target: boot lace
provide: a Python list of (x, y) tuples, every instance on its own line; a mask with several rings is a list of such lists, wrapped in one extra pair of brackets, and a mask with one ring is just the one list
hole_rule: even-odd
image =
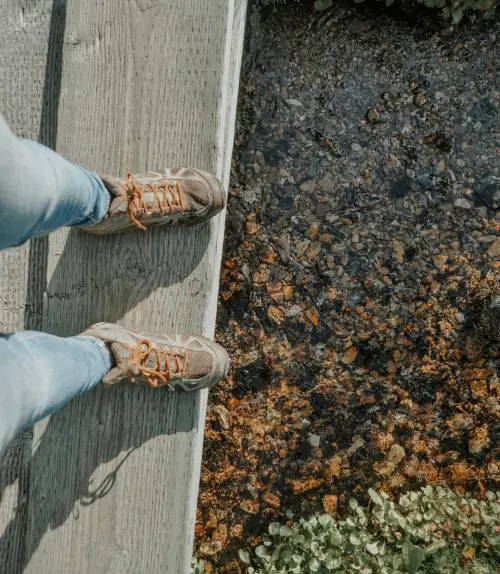
[[(128, 214), (133, 223), (141, 229), (146, 230), (145, 226), (138, 221), (136, 214), (138, 212), (151, 216), (157, 213), (163, 215), (167, 213), (184, 212), (185, 208), (183, 191), (178, 181), (174, 185), (170, 185), (166, 182), (161, 186), (156, 186), (150, 183), (142, 187), (138, 185), (133, 174), (129, 172), (126, 179), (126, 183), (128, 194)], [(144, 188), (148, 188), (153, 193), (154, 199), (149, 209), (144, 197)]]
[[(186, 351), (175, 348), (166, 347), (162, 350), (153, 347), (151, 342), (146, 339), (141, 339), (138, 343), (136, 347), (130, 350), (129, 363), (131, 367), (135, 367), (141, 376), (143, 376), (151, 387), (157, 388), (160, 382), (166, 385), (174, 378), (183, 378), (185, 374), (188, 362), (188, 356)], [(153, 367), (148, 367), (147, 363), (152, 359), (155, 363)], [(131, 377), (131, 382), (135, 382), (135, 378)]]

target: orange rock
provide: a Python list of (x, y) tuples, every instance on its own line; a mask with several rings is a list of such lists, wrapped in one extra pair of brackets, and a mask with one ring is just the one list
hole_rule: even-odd
[(270, 306), (267, 313), (269, 318), (275, 322), (275, 323), (279, 323), (284, 319), (284, 315), (283, 311), (279, 308), (278, 307)]
[(311, 239), (315, 239), (318, 235), (320, 230), (319, 224), (318, 223), (314, 223), (308, 228), (307, 232), (307, 236)]
[(404, 263), (404, 259), (405, 251), (404, 245), (399, 241), (395, 238), (393, 241), (393, 247), (396, 254), (396, 258), (397, 262), (401, 264)]
[(491, 245), (488, 251), (488, 255), (492, 258), (497, 260), (500, 256), (500, 238), (497, 238)]
[(250, 514), (256, 514), (259, 510), (259, 503), (254, 501), (248, 500), (243, 500), (240, 504), (240, 508), (244, 511)]
[(215, 515), (216, 514), (211, 511), (210, 510), (209, 517), (209, 518), (205, 526), (206, 528), (212, 530), (218, 527), (218, 521)]
[(326, 513), (331, 514), (336, 514), (337, 510), (338, 501), (338, 497), (334, 495), (325, 495), (322, 500), (324, 509)]
[(219, 553), (222, 549), (222, 545), (220, 541), (210, 541), (200, 545), (198, 551), (201, 556), (214, 556)]
[(341, 476), (342, 468), (342, 461), (340, 456), (336, 456), (328, 460), (327, 459), (324, 469), (324, 475), (328, 480), (332, 480), (332, 478), (338, 478)]
[(261, 256), (262, 261), (263, 261), (270, 264), (274, 264), (276, 259), (276, 253), (273, 248), (269, 245), (267, 245), (264, 249), (264, 250)]
[(259, 224), (254, 221), (248, 221), (247, 224), (247, 231), (249, 235), (254, 235), (258, 232), (260, 227)]
[(270, 493), (266, 493), (263, 497), (263, 501), (268, 505), (274, 508), (279, 508), (280, 506), (280, 499), (276, 494)]
[(312, 309), (305, 312), (305, 317), (316, 327), (319, 323), (319, 316), (317, 311), (314, 307)]
[(405, 458), (406, 454), (404, 448), (397, 444), (393, 444), (390, 449), (387, 458), (387, 460), (395, 466), (397, 465)]
[(342, 363), (346, 364), (350, 364), (356, 359), (358, 352), (355, 346), (351, 347), (350, 347), (344, 355), (341, 360)]
[(393, 360), (389, 360), (387, 364), (387, 370), (390, 374), (394, 374), (397, 373), (398, 369), (397, 365)]
[(240, 524), (235, 524), (237, 525), (232, 525), (230, 528), (230, 533), (232, 537), (238, 537), (242, 535), (243, 531), (243, 526)]
[(218, 541), (223, 545), (226, 543), (227, 539), (228, 531), (227, 527), (224, 523), (220, 523), (214, 533), (212, 537), (213, 541)]
[(327, 290), (327, 299), (330, 301), (332, 301), (336, 299), (336, 291), (334, 288), (330, 287)]
[(476, 336), (474, 332), (471, 332), (466, 335), (465, 348), (465, 353), (468, 359), (472, 361), (476, 361), (482, 354), (484, 350), (484, 346), (480, 339)]
[(375, 404), (376, 402), (376, 398), (374, 395), (366, 394), (362, 394), (360, 398), (360, 404), (362, 405)]
[(315, 243), (311, 244), (307, 251), (307, 255), (309, 259), (313, 259), (319, 255), (321, 251), (322, 247), (320, 243)]
[(392, 464), (388, 461), (386, 460), (382, 460), (384, 461), (379, 461), (374, 463), (373, 466), (373, 470), (378, 474), (382, 476), (387, 476), (391, 475), (394, 471), (394, 465)]
[(465, 461), (461, 461), (451, 465), (446, 469), (449, 474), (450, 482), (454, 485), (468, 482), (472, 478), (473, 474), (470, 468)]
[(266, 431), (266, 425), (260, 421), (256, 419), (249, 421), (249, 424), (254, 434), (261, 436), (265, 435)]
[(334, 240), (334, 236), (330, 234), (322, 234), (321, 236), (320, 234), (319, 240), (321, 243), (332, 244)]
[(468, 442), (469, 451), (473, 454), (477, 454), (481, 452), (489, 443), (488, 430), (488, 424), (485, 424), (478, 428), (474, 430), (469, 439), (469, 444)]
[(485, 380), (473, 380), (469, 383), (472, 395), (476, 399), (484, 397), (488, 392), (488, 386)]
[(436, 257), (433, 257), (432, 261), (433, 261), (435, 266), (440, 270), (443, 269), (443, 268), (448, 260), (448, 255), (436, 255)]
[(310, 478), (290, 480), (294, 494), (301, 493), (311, 490), (320, 486), (321, 484), (321, 480), (312, 477), (308, 477)]
[(464, 377), (466, 381), (477, 380), (486, 380), (497, 372), (493, 369), (475, 368), (476, 369), (469, 369), (464, 371)]

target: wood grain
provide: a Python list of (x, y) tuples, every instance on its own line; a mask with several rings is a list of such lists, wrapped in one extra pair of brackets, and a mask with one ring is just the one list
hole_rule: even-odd
[[(44, 103), (45, 79), (48, 39), (50, 31), (50, 16), (51, 0), (22, 1), (16, 0), (2, 0), (0, 8), (0, 111), (16, 134), (23, 138), (39, 139), (43, 115), (46, 110)], [(7, 574), (17, 574), (22, 572), (27, 524), (27, 504), (32, 433), (28, 432), (10, 444), (0, 463), (0, 572)], [(41, 321), (42, 298), (39, 287), (41, 282), (45, 283), (45, 273), (35, 273), (36, 278), (31, 276), (30, 263), (35, 251), (25, 244), (22, 248), (0, 252), (0, 331), (7, 332), (34, 326)], [(42, 259), (38, 258), (38, 263), (43, 265)]]
[[(228, 182), (242, 39), (245, 5), (244, 0), (124, 0), (120, 2), (90, 0), (68, 0), (66, 4), (61, 86), (57, 119), (57, 150), (73, 161), (95, 171), (117, 173), (182, 165), (210, 170)], [(202, 447), (206, 394), (178, 395), (127, 386), (100, 388), (76, 401), (36, 428), (30, 477), (29, 516), (23, 572), (63, 574), (181, 574), (189, 571)], [(94, 238), (79, 230), (59, 231), (48, 239), (47, 277), (42, 320), (43, 330), (60, 335), (75, 335), (95, 321), (111, 321), (159, 332), (198, 333), (213, 337), (224, 219), (222, 215), (211, 222), (187, 229), (161, 229), (106, 238)]]

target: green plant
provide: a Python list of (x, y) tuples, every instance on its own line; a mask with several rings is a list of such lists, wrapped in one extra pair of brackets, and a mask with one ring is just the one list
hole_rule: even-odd
[(191, 563), (190, 574), (202, 574), (205, 572), (205, 568), (204, 561), (200, 559), (194, 558), (192, 558)]
[(469, 495), (459, 496), (444, 488), (428, 486), (418, 491), (402, 495), (397, 502), (392, 502), (386, 494), (370, 490), (370, 503), (364, 508), (354, 498), (349, 501), (349, 515), (340, 521), (329, 515), (317, 516), (286, 525), (274, 522), (269, 525), (269, 537), (251, 553), (240, 550), (240, 559), (247, 567), (248, 574), (324, 574), (332, 572), (350, 572), (390, 574), (497, 574), (500, 561), (500, 493), (488, 492), (485, 500), (478, 500)]

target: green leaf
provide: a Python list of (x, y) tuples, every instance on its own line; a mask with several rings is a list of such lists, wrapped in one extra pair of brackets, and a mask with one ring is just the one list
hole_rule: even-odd
[(376, 542), (371, 542), (373, 543), (368, 543), (366, 546), (366, 550), (371, 554), (375, 556), (376, 555), (378, 554), (379, 550), (378, 546)]
[(277, 522), (273, 522), (269, 524), (269, 534), (273, 536), (275, 536), (279, 534), (280, 532), (281, 524)]
[(333, 520), (331, 516), (327, 515), (322, 515), (318, 517), (318, 522), (319, 520), (320, 525), (326, 528), (332, 524), (333, 522)]
[(402, 554), (403, 562), (407, 569), (409, 574), (415, 574), (419, 569), (425, 558), (425, 554), (422, 548), (413, 544), (409, 541), (405, 541), (402, 547)]
[(447, 545), (445, 541), (446, 540), (441, 539), (433, 542), (424, 548), (424, 552), (425, 556), (428, 556), (433, 554), (446, 547)]
[(260, 558), (265, 558), (263, 557), (267, 556), (267, 550), (265, 546), (264, 545), (260, 545), (256, 547), (255, 552), (256, 556)]
[(251, 561), (249, 552), (245, 550), (241, 549), (240, 549), (238, 554), (241, 561), (242, 562), (247, 565), (251, 564)]
[(314, 4), (314, 8), (318, 11), (323, 11), (331, 7), (333, 3), (333, 0), (317, 0)]
[(317, 572), (320, 568), (321, 565), (318, 559), (317, 558), (313, 558), (309, 563), (309, 568), (311, 572)]
[(284, 525), (280, 527), (279, 534), (282, 537), (289, 537), (292, 535), (292, 531), (288, 526)]
[(349, 507), (353, 510), (354, 510), (358, 507), (358, 503), (356, 499), (351, 498), (349, 501)]
[(370, 488), (368, 492), (369, 495), (373, 503), (378, 506), (382, 506), (384, 505), (384, 501), (382, 497), (373, 489)]
[(296, 564), (301, 564), (302, 560), (302, 556), (299, 554), (293, 554), (292, 558), (294, 562), (298, 563)]
[(334, 546), (339, 546), (342, 544), (343, 538), (339, 531), (337, 530), (335, 530), (332, 535), (331, 538), (331, 544)]
[(356, 546), (360, 545), (361, 541), (360, 540), (356, 535), (355, 533), (351, 533), (349, 537), (349, 540), (352, 545)]
[(463, 16), (463, 9), (459, 9), (461, 8), (454, 10), (452, 13), (452, 20), (453, 24), (458, 24), (461, 20)]

